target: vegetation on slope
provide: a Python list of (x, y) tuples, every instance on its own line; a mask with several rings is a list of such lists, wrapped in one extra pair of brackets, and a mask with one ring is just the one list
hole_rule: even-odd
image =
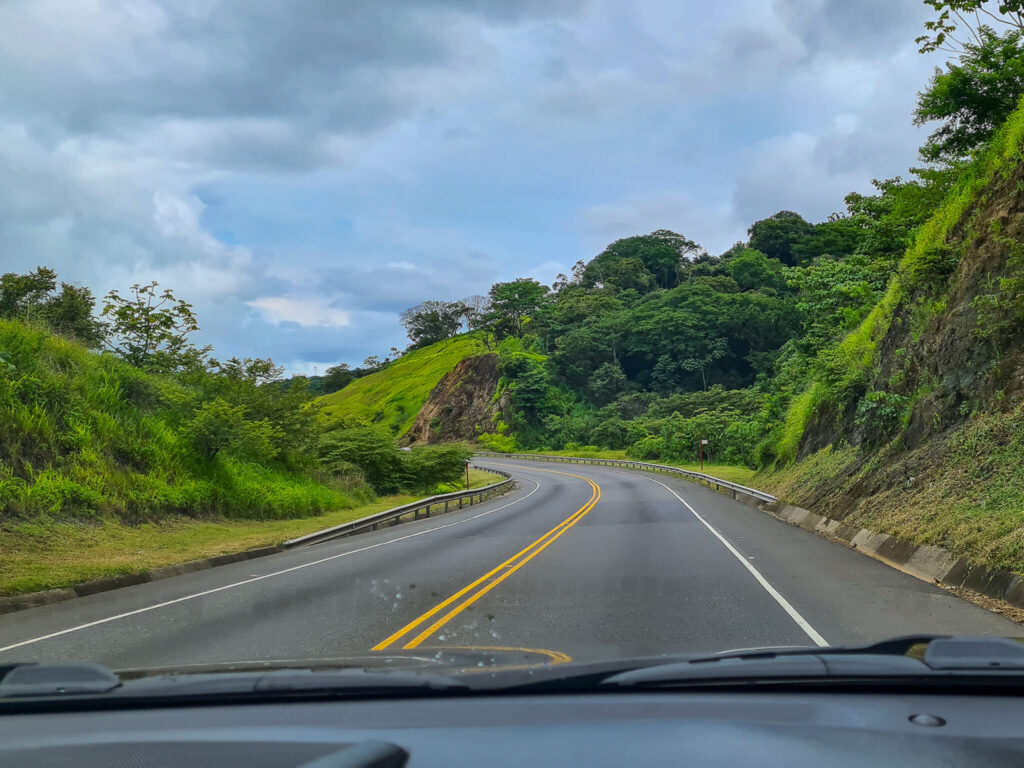
[(260, 519), (294, 517), (354, 506), (367, 500), (366, 490), (327, 485), (287, 465), (288, 457), (261, 441), (261, 431), (229, 416), (210, 428), (236, 427), (233, 444), (211, 454), (195, 441), (197, 418), (209, 414), (209, 381), (189, 385), (143, 371), (113, 356), (95, 354), (78, 343), (11, 320), (0, 320), (0, 350), (7, 352), (9, 363), (0, 374), (0, 505), (7, 519), (67, 518), (92, 519), (107, 516), (134, 523), (176, 513), (211, 514)]
[[(196, 519), (180, 516), (128, 526), (107, 519), (94, 521), (87, 525), (68, 521), (13, 521), (0, 527), (0, 546), (4, 566), (0, 573), (0, 596), (66, 587), (94, 579), (145, 571), (167, 565), (278, 544), (286, 540), (366, 516), (414, 500), (419, 494), (384, 496), (366, 504), (313, 516), (276, 520)], [(473, 470), (470, 479), (473, 488), (499, 481), (493, 473)], [(439, 493), (462, 489), (465, 481), (461, 480), (432, 489)]]
[(71, 584), (82, 579), (145, 568), (278, 541), (283, 532), (305, 532), (364, 513), (377, 494), (441, 492), (462, 481), (468, 449), (458, 444), (401, 452), (391, 437), (366, 426), (320, 431), (304, 378), (280, 381), (281, 369), (265, 359), (217, 361), (187, 339), (199, 327), (189, 305), (153, 284), (133, 287), (128, 299), (110, 293), (102, 321), (93, 315), (93, 298), (87, 289), (57, 284), (53, 271), (42, 267), (29, 275), (0, 275), (0, 541), (4, 562), (0, 593)]
[(350, 419), (365, 420), (384, 428), (397, 437), (409, 429), (434, 386), (464, 358), (487, 351), (480, 333), (471, 333), (444, 340), (406, 354), (376, 372), (354, 380), (342, 389), (318, 399), (322, 423), (328, 425)]

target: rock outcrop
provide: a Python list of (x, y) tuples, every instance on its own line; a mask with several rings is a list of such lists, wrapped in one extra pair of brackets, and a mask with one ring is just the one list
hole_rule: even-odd
[(497, 354), (484, 354), (465, 358), (436, 385), (405, 437), (406, 443), (435, 443), (459, 440), (474, 440), (479, 433), (494, 431), (494, 422), (504, 406), (503, 398), (494, 399), (500, 377), (497, 367)]

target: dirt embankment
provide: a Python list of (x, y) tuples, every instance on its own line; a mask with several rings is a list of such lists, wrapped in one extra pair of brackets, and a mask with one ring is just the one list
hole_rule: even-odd
[(404, 439), (409, 443), (434, 443), (459, 440), (474, 440), (479, 433), (493, 431), (495, 419), (503, 407), (502, 397), (494, 400), (500, 377), (497, 367), (497, 354), (485, 354), (465, 358), (436, 385)]

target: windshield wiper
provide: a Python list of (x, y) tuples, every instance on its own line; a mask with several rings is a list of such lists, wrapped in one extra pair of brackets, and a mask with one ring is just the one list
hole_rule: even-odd
[[(1021, 685), (1024, 681), (1024, 645), (1013, 639), (997, 637), (909, 637), (859, 649), (833, 648), (751, 652), (702, 657), (627, 671), (607, 677), (599, 683), (603, 687), (674, 687), (690, 685), (750, 685), (841, 682), (904, 683), (914, 681), (926, 683), (988, 683)], [(921, 659), (907, 654), (911, 649), (926, 642), (927, 646)]]
[(420, 673), (407, 671), (288, 669), (265, 671), (163, 675), (124, 681), (108, 669), (94, 664), (39, 664), (29, 663), (0, 668), (0, 706), (29, 702), (83, 700), (158, 701), (204, 698), (253, 699), (296, 696), (404, 695), (468, 690), (468, 686), (458, 679), (434, 673)]

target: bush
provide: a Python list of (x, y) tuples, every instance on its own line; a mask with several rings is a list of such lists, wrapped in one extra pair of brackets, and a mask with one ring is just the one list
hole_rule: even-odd
[(252, 421), (246, 419), (247, 409), (243, 406), (234, 406), (219, 398), (202, 406), (184, 429), (184, 433), (192, 442), (198, 452), (207, 459), (211, 459), (224, 450), (239, 458), (260, 462), (267, 461), (276, 454), (276, 442), (279, 438), (279, 431), (268, 420)]
[(513, 453), (517, 451), (518, 447), (516, 439), (512, 436), (508, 436), (494, 433), (482, 433), (476, 438), (479, 445), (488, 450), (501, 453)]
[(472, 456), (472, 452), (464, 443), (449, 443), (451, 444), (421, 446), (402, 453), (403, 475), (403, 488), (412, 491), (424, 491), (443, 483), (452, 483), (461, 479), (465, 470), (465, 464)]
[(401, 453), (389, 433), (380, 428), (367, 425), (354, 425), (333, 430), (321, 436), (318, 447), (318, 456), (325, 469), (334, 474), (347, 474), (353, 466), (357, 468), (376, 493), (385, 494), (397, 492), (402, 485), (403, 465)]

